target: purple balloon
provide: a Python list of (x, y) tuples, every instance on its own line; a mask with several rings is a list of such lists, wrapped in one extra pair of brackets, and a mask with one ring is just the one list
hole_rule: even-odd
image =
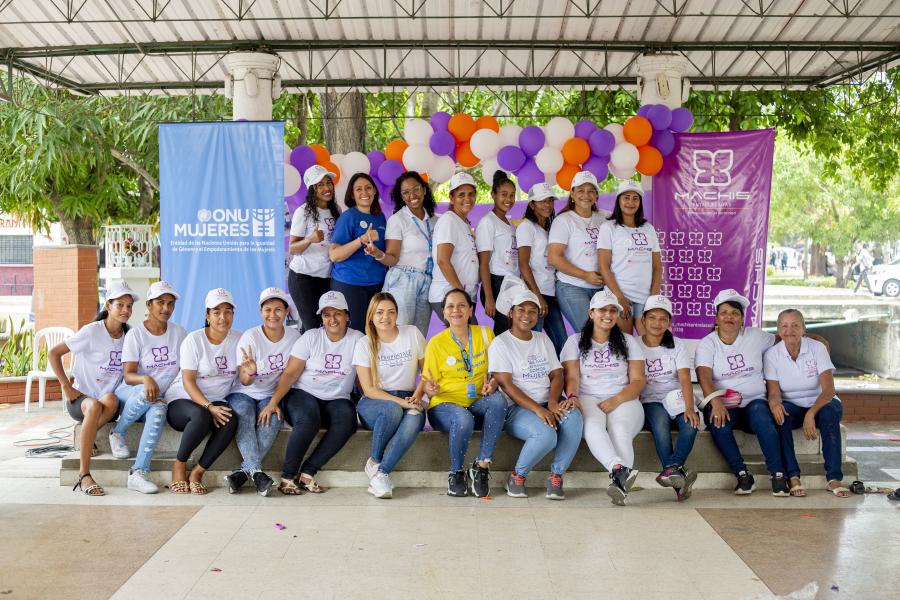
[(497, 161), (500, 167), (507, 171), (516, 171), (522, 167), (525, 163), (526, 159), (525, 153), (518, 147), (510, 145), (509, 146), (502, 147), (497, 156)]
[(456, 142), (452, 134), (447, 131), (436, 131), (431, 137), (429, 141), (429, 147), (434, 154), (442, 156), (446, 156), (454, 151)]
[(376, 150), (367, 153), (367, 157), (370, 163), (370, 176), (377, 177), (378, 168), (381, 164), (385, 162), (386, 158), (384, 152)]
[(598, 129), (598, 126), (593, 122), (589, 120), (581, 120), (575, 124), (575, 136), (585, 140), (589, 139), (590, 135)]
[(668, 129), (672, 120), (672, 111), (667, 106), (660, 104), (656, 104), (651, 107), (646, 117), (650, 122), (655, 130), (661, 130)]
[(404, 172), (404, 168), (401, 162), (394, 160), (387, 160), (378, 167), (378, 179), (388, 188), (394, 185), (397, 178)]
[(534, 185), (545, 181), (545, 176), (536, 165), (534, 159), (530, 158), (519, 170), (516, 175), (519, 183), (519, 188), (523, 190), (530, 190)]
[(588, 140), (589, 145), (594, 155), (601, 156), (609, 156), (616, 144), (615, 136), (609, 131), (605, 129), (599, 129), (592, 133)]
[(649, 112), (655, 104), (645, 104), (640, 107), (637, 112), (637, 116), (641, 116), (646, 118)]
[(582, 166), (582, 170), (590, 171), (597, 178), (598, 182), (602, 182), (608, 175), (608, 165), (609, 159), (606, 157), (591, 156)]
[(683, 107), (673, 109), (671, 117), (670, 129), (675, 132), (683, 132), (689, 130), (693, 124), (694, 118), (690, 110)]
[(451, 116), (449, 113), (441, 111), (433, 114), (430, 118), (430, 123), (435, 131), (447, 131)]
[(522, 130), (519, 136), (519, 147), (528, 157), (533, 156), (543, 148), (545, 144), (545, 136), (543, 130), (538, 126), (533, 125), (527, 127)]
[(292, 216), (296, 209), (306, 202), (307, 188), (302, 182), (300, 187), (296, 193), (290, 196), (285, 197), (285, 202)]
[(668, 130), (655, 130), (651, 136), (650, 145), (656, 148), (664, 157), (667, 156), (673, 152), (675, 147), (675, 142), (674, 135)]
[(299, 171), (302, 176), (308, 168), (316, 164), (316, 156), (314, 151), (307, 145), (302, 145), (295, 148), (291, 151), (289, 163)]

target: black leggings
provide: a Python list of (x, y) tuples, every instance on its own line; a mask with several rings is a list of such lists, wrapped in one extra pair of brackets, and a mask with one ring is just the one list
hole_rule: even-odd
[(322, 326), (321, 316), (316, 313), (318, 309), (318, 302), (322, 294), (330, 290), (331, 284), (331, 278), (321, 278), (295, 272), (290, 269), (288, 277), (288, 286), (291, 297), (298, 310), (301, 323), (301, 333)]
[[(510, 327), (508, 316), (496, 311), (493, 320), (494, 322), (493, 329), (496, 336), (508, 330)], [(499, 276), (491, 273), (490, 278), (493, 296), (495, 303), (499, 294), (504, 278), (503, 276)], [(483, 307), (485, 303), (485, 297), (484, 286), (481, 285), (480, 294)]]
[[(300, 473), (313, 476), (335, 455), (339, 452), (357, 429), (356, 408), (350, 399), (339, 399), (327, 401), (320, 400), (303, 390), (293, 389), (282, 403), (285, 420), (293, 427), (288, 442), (281, 476), (291, 480)], [(310, 445), (321, 427), (327, 430), (305, 462), (303, 459)]]
[[(187, 462), (191, 454), (201, 443), (206, 435), (211, 434), (198, 463), (203, 469), (208, 470), (227, 447), (234, 437), (237, 430), (237, 415), (233, 412), (229, 421), (221, 427), (215, 427), (211, 412), (189, 399), (177, 399), (168, 404), (166, 413), (168, 424), (177, 431), (183, 432), (177, 454), (177, 461)], [(227, 406), (227, 402), (217, 401), (212, 403), (217, 406)]]

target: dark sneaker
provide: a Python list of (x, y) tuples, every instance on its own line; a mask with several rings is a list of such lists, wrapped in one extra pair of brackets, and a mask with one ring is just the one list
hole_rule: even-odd
[(468, 475), (471, 493), (476, 497), (486, 497), (490, 495), (489, 483), (490, 475), (488, 468), (480, 467), (476, 460), (468, 471)]
[(893, 501), (900, 501), (900, 487), (895, 490), (887, 495), (887, 499)]
[(249, 479), (246, 473), (240, 470), (232, 472), (231, 474), (225, 476), (224, 478), (228, 486), (228, 490), (230, 494), (237, 493), (241, 488)]
[(736, 474), (737, 479), (737, 483), (734, 489), (734, 495), (750, 495), (755, 489), (755, 480), (751, 472), (743, 470)]
[(448, 486), (447, 495), (455, 497), (463, 497), (467, 495), (467, 485), (465, 473), (464, 471), (457, 471), (457, 472), (449, 474), (448, 479)]
[(514, 471), (509, 474), (509, 475), (505, 484), (505, 488), (508, 496), (518, 498), (526, 498), (527, 496), (525, 485), (526, 477), (521, 477)]
[(683, 487), (676, 487), (676, 492), (678, 501), (688, 500), (692, 494), (692, 488), (697, 478), (697, 473), (693, 471), (687, 470), (682, 467), (679, 467), (679, 471), (684, 481)]
[(625, 467), (620, 467), (617, 472), (620, 479), (619, 482), (627, 494), (629, 493), (634, 485), (639, 474), (638, 470)]
[(546, 490), (547, 488), (546, 498), (553, 500), (564, 500), (565, 496), (563, 488), (563, 476), (551, 473), (546, 482)]
[(625, 500), (627, 493), (625, 486), (630, 471), (625, 467), (617, 467), (609, 476), (611, 481), (606, 492), (608, 496), (614, 504), (621, 506), (625, 506)]
[(790, 496), (790, 490), (787, 478), (780, 472), (771, 476), (772, 491), (772, 495), (778, 497), (786, 497)]
[(666, 467), (663, 471), (662, 470), (656, 478), (658, 484), (664, 487), (683, 488), (685, 483), (683, 474), (678, 465)]
[(260, 471), (253, 474), (253, 480), (256, 486), (258, 495), (265, 497), (270, 496), (273, 490), (274, 482), (270, 477), (263, 472)]

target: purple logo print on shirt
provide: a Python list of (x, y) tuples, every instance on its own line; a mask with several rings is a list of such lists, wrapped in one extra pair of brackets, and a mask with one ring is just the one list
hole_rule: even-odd
[(586, 231), (590, 237), (593, 242), (596, 242), (598, 236), (599, 230), (598, 228), (594, 227), (588, 227), (587, 226)]
[(663, 369), (662, 358), (655, 359), (649, 359), (645, 361), (648, 373), (652, 373), (661, 372)]
[(639, 246), (643, 246), (648, 245), (648, 240), (646, 234), (642, 232), (636, 232), (631, 234), (632, 240), (634, 245)]
[(218, 369), (223, 371), (228, 369), (228, 362), (226, 356), (215, 356), (215, 362)]
[(611, 352), (608, 348), (604, 350), (594, 351), (594, 362), (599, 364), (604, 363), (611, 363)]
[(169, 360), (169, 351), (168, 346), (164, 346), (160, 347), (156, 347), (152, 348), (153, 358), (154, 356), (154, 362), (161, 362)]
[(325, 354), (325, 369), (340, 370), (341, 366), (342, 358), (342, 354)]
[(729, 364), (729, 367), (733, 370), (735, 370), (746, 367), (744, 358), (742, 354), (738, 354), (736, 355), (730, 355), (726, 357)]
[(109, 363), (108, 365), (110, 368), (115, 367), (122, 367), (122, 351), (110, 351), (109, 356)]
[(268, 355), (268, 361), (270, 370), (279, 370), (283, 369), (284, 365), (283, 355), (284, 354), (280, 353), (275, 355)]

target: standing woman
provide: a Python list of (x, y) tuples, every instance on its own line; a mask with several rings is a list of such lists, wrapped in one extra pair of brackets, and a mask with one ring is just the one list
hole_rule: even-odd
[(540, 314), (535, 327), (536, 331), (544, 330), (549, 337), (558, 355), (566, 340), (566, 331), (561, 311), (555, 295), (556, 270), (548, 264), (548, 236), (554, 216), (554, 204), (555, 198), (552, 186), (544, 183), (534, 185), (529, 193), (529, 201), (522, 221), (517, 228), (516, 233), (519, 263), (522, 279), (540, 302)]
[[(292, 428), (286, 451), (278, 490), (286, 495), (299, 495), (304, 490), (311, 493), (322, 493), (326, 490), (315, 481), (315, 476), (346, 443), (356, 430), (357, 424), (356, 408), (350, 398), (356, 377), (352, 362), (353, 353), (362, 333), (348, 327), (350, 316), (346, 299), (339, 291), (329, 291), (319, 300), (319, 311), (322, 316), (323, 327), (305, 332), (294, 345), (288, 363), (267, 406), (263, 409), (258, 418), (259, 426), (268, 426), (273, 415), (282, 419), (280, 404), (284, 400), (284, 418)], [(322, 426), (326, 431), (307, 458), (307, 451)]]
[(581, 330), (585, 324), (591, 299), (596, 292), (603, 288), (604, 281), (597, 269), (596, 247), (599, 229), (608, 213), (599, 210), (597, 206), (599, 187), (595, 176), (586, 170), (576, 174), (573, 180), (568, 204), (554, 220), (549, 231), (548, 250), (548, 263), (556, 269), (556, 297), (565, 318), (574, 329)]
[(350, 178), (345, 198), (347, 209), (337, 220), (329, 255), (334, 264), (332, 272), (332, 290), (340, 292), (346, 299), (350, 313), (350, 327), (362, 332), (365, 325), (364, 319), (370, 300), (383, 287), (386, 271), (385, 237), (386, 219), (380, 207), (379, 196), (374, 180), (366, 173), (356, 173)]
[[(232, 329), (234, 313), (234, 298), (227, 289), (218, 288), (209, 291), (205, 299), (206, 315), (206, 326), (188, 334), (182, 344), (180, 351), (181, 373), (165, 394), (168, 403), (167, 420), (170, 426), (183, 433), (172, 469), (172, 482), (169, 489), (174, 493), (203, 495), (209, 492), (202, 482), (203, 475), (227, 447), (237, 431), (237, 420), (226, 400), (237, 381), (238, 366), (235, 357), (241, 333)], [(186, 463), (192, 453), (203, 441), (208, 433), (209, 438), (197, 463), (188, 475), (186, 471)]]
[(330, 289), (332, 266), (329, 251), (334, 228), (340, 212), (334, 196), (335, 192), (333, 181), (335, 175), (320, 165), (314, 165), (304, 172), (304, 182), (308, 189), (305, 203), (296, 209), (291, 221), (289, 253), (292, 255), (288, 277), (289, 292), (298, 310), (302, 331), (321, 327), (321, 319), (316, 312), (319, 297)]
[[(124, 282), (114, 282), (109, 285), (104, 305), (94, 321), (81, 328), (74, 336), (50, 349), (48, 353), (48, 363), (59, 381), (63, 394), (66, 409), (73, 419), (82, 423), (79, 447), (80, 454), (79, 477), (72, 491), (81, 488), (87, 496), (102, 496), (106, 492), (93, 478), (90, 472), (90, 460), (96, 448), (95, 443), (97, 430), (115, 418), (119, 409), (119, 401), (114, 393), (122, 378), (122, 349), (133, 305), (140, 297)], [(78, 357), (74, 364), (74, 384), (70, 382), (62, 363), (62, 357), (71, 351)]]
[(428, 300), (428, 295), (434, 269), (433, 248), (433, 235), (438, 219), (435, 215), (435, 202), (432, 191), (420, 174), (414, 171), (408, 171), (397, 178), (391, 193), (395, 212), (387, 221), (385, 258), (381, 262), (389, 267), (385, 280), (383, 291), (392, 295), (397, 301), (397, 325), (415, 325), (423, 336), (427, 336), (432, 310)]
[(393, 486), (389, 474), (412, 445), (424, 425), (423, 382), (416, 386), (416, 378), (422, 367), (426, 343), (423, 335), (414, 325), (397, 325), (398, 305), (391, 294), (382, 292), (373, 297), (366, 315), (366, 335), (357, 342), (353, 358), (360, 387), (363, 393), (357, 408), (363, 426), (372, 431), (372, 449), (364, 470), (370, 481), (368, 492), (379, 498), (391, 498)]
[[(631, 333), (635, 326), (635, 320), (641, 316), (647, 296), (659, 294), (662, 277), (662, 268), (658, 238), (655, 229), (643, 216), (642, 199), (643, 192), (638, 184), (627, 179), (619, 184), (613, 214), (602, 224), (597, 241), (598, 266), (606, 286), (613, 292), (624, 309), (618, 325), (626, 332)], [(637, 326), (638, 334), (643, 334), (642, 325), (639, 320)]]
[(491, 193), (494, 203), (493, 209), (479, 221), (475, 231), (476, 247), (478, 252), (482, 302), (486, 315), (494, 319), (493, 330), (496, 336), (510, 328), (507, 315), (495, 311), (495, 301), (505, 276), (519, 277), (519, 267), (515, 228), (507, 216), (509, 210), (516, 204), (516, 186), (509, 178), (505, 171), (498, 170), (494, 173)]
[(581, 331), (568, 338), (560, 357), (566, 376), (566, 399), (577, 399), (584, 417), (584, 438), (591, 452), (609, 472), (610, 482), (606, 492), (613, 503), (623, 506), (639, 472), (633, 469), (634, 457), (633, 440), (644, 424), (644, 413), (638, 398), (645, 385), (643, 356), (640, 345), (632, 336), (624, 333), (617, 324), (617, 320), (623, 310), (610, 290), (596, 292), (590, 302), (588, 318)]
[[(443, 318), (444, 313), (443, 301), (448, 292), (453, 289), (463, 289), (471, 299), (475, 297), (479, 276), (478, 255), (471, 225), (467, 218), (476, 201), (477, 191), (474, 179), (467, 172), (458, 172), (451, 178), (449, 186), (450, 209), (440, 217), (435, 228), (433, 245), (435, 269), (428, 299), (433, 310)], [(476, 324), (473, 311), (471, 316), (473, 324)]]
[(145, 420), (135, 462), (128, 475), (127, 488), (144, 493), (156, 493), (159, 487), (148, 478), (153, 453), (162, 433), (166, 417), (165, 393), (179, 373), (179, 350), (187, 332), (179, 324), (169, 323), (179, 295), (168, 282), (160, 281), (152, 284), (147, 291), (147, 315), (142, 324), (130, 330), (125, 338), (122, 356), (124, 367), (124, 382), (116, 391), (116, 395), (123, 404), (122, 414), (109, 436), (113, 456), (120, 459), (129, 458), (131, 453), (125, 442), (124, 436), (130, 426), (139, 420)]

